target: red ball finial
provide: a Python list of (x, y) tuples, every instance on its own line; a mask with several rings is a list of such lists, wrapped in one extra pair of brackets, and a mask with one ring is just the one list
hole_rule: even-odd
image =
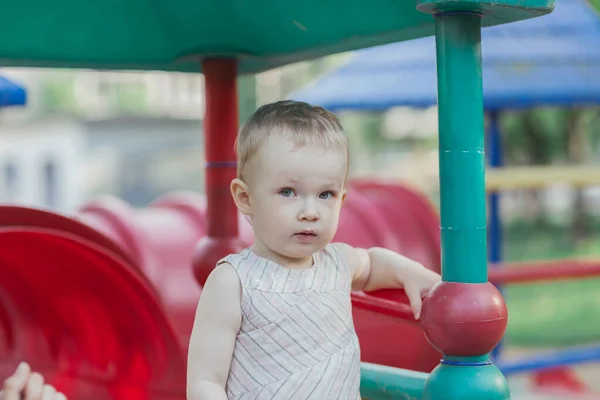
[(475, 356), (490, 353), (503, 337), (507, 325), (508, 315), (506, 306), (503, 297), (496, 287), (489, 282), (481, 284), (446, 282), (440, 282), (430, 291), (424, 301), (421, 316), (421, 321), (425, 335), (429, 341), (434, 347), (445, 355), (454, 356)]

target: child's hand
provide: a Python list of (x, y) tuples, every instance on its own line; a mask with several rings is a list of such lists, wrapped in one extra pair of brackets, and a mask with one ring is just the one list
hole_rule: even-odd
[(66, 400), (66, 397), (61, 393), (57, 392), (55, 388), (50, 385), (45, 385), (43, 377), (38, 373), (32, 373), (30, 366), (26, 363), (21, 363), (14, 373), (4, 381), (2, 390), (0, 392), (0, 400)]
[(441, 280), (441, 276), (438, 274), (420, 265), (415, 268), (411, 268), (411, 270), (404, 281), (404, 289), (410, 301), (412, 309), (416, 319), (419, 320), (422, 306), (422, 299), (434, 285)]

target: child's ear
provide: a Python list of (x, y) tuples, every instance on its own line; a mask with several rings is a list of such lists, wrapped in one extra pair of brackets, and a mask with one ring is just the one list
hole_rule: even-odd
[(341, 202), (341, 206), (343, 206), (345, 201), (346, 201), (347, 195), (347, 191), (344, 187), (342, 194)]
[(230, 189), (235, 203), (237, 207), (240, 212), (246, 215), (251, 215), (251, 204), (250, 197), (246, 183), (237, 178), (231, 181)]

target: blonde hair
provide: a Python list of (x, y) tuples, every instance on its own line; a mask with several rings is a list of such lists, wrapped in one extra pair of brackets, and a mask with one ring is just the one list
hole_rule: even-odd
[(289, 135), (297, 146), (315, 145), (327, 148), (343, 148), (349, 157), (349, 149), (348, 140), (339, 119), (332, 113), (321, 107), (295, 101), (285, 100), (261, 106), (246, 122), (242, 128), (236, 140), (237, 166), (237, 177), (241, 179), (243, 171), (250, 160), (272, 134), (278, 134)]

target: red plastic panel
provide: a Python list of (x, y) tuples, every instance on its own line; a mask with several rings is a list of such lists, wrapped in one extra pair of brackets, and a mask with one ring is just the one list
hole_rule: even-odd
[[(194, 193), (176, 192), (160, 197), (147, 208), (141, 209), (134, 209), (120, 199), (105, 197), (83, 206), (77, 217), (95, 227), (122, 245), (137, 261), (137, 268), (143, 272), (156, 288), (173, 324), (182, 347), (186, 348), (193, 323), (193, 318), (201, 290), (194, 277), (192, 266), (194, 250), (198, 241), (205, 235), (206, 225), (206, 206), (204, 197)], [(247, 237), (253, 233), (248, 223), (240, 215), (240, 222), (246, 222), (240, 231)]]
[(103, 196), (85, 205), (80, 211), (77, 216), (80, 220), (96, 229), (120, 244), (133, 260), (133, 265), (137, 268), (143, 267), (145, 273), (149, 275), (151, 271), (155, 268), (156, 262), (153, 258), (153, 251), (146, 246), (144, 235), (144, 231), (137, 224), (136, 211), (130, 207), (127, 203), (117, 198), (109, 196)]
[(5, 228), (0, 231), (0, 280), (2, 308), (5, 313), (2, 317), (1, 371), (8, 374), (21, 359), (29, 360), (34, 368), (44, 373), (50, 381), (72, 398), (127, 400), (174, 398), (184, 399), (185, 377), (185, 355), (182, 351), (159, 300), (138, 273), (110, 253), (93, 243), (69, 234), (58, 234), (56, 230)]
[(409, 257), (418, 261), (427, 267), (440, 273), (440, 239), (439, 218), (434, 208), (424, 196), (402, 185), (391, 183), (363, 180), (365, 181), (356, 181), (352, 183), (371, 203), (383, 216), (394, 236), (397, 245), (394, 249)]
[(134, 261), (128, 252), (122, 246), (120, 241), (116, 242), (111, 239), (92, 227), (68, 217), (53, 212), (26, 207), (6, 205), (0, 206), (0, 227), (21, 227), (53, 229), (58, 231), (72, 234), (92, 242), (104, 248), (133, 265)]
[(393, 232), (385, 220), (385, 216), (380, 213), (372, 202), (359, 190), (357, 190), (353, 187), (349, 187), (347, 198), (342, 208), (337, 232), (334, 238), (334, 241), (346, 243), (354, 246), (367, 248), (375, 246), (380, 246), (393, 249), (398, 247)]

